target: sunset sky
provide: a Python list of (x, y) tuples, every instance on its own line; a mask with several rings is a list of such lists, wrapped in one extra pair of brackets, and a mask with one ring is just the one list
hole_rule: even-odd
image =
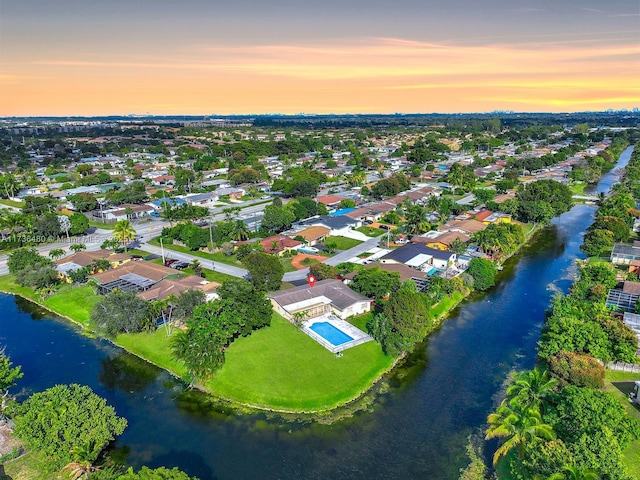
[(149, 114), (348, 113), (528, 111), (583, 111), (640, 107), (640, 2), (636, 0), (383, 0), (232, 0), (0, 0), (0, 116)]

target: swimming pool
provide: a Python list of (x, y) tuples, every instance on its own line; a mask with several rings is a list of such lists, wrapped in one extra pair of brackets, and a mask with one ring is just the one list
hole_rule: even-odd
[(334, 346), (338, 346), (353, 340), (353, 338), (334, 326), (328, 322), (317, 322), (308, 327), (313, 331), (322, 337)]
[(344, 215), (351, 212), (356, 210), (356, 208), (343, 208), (345, 209), (340, 209), (330, 213), (331, 216), (335, 216)]

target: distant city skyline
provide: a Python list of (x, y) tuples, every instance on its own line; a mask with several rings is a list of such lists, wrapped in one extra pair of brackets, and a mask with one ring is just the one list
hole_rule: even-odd
[(89, 1), (0, 0), (0, 116), (87, 116), (141, 114), (161, 115), (268, 114), (487, 112), (497, 110), (560, 112), (631, 109), (640, 106), (640, 2), (633, 0), (559, 2), (550, 0), (451, 0), (443, 3), (424, 0), (345, 0), (264, 2), (243, 0), (225, 2), (198, 0), (135, 0)]

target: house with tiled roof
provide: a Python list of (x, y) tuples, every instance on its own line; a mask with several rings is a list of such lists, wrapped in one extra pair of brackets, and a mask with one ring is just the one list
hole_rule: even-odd
[(317, 282), (314, 286), (304, 285), (268, 294), (275, 311), (292, 322), (297, 314), (301, 314), (307, 318), (313, 318), (332, 313), (342, 319), (370, 311), (371, 303), (370, 299), (352, 290), (338, 279), (327, 279)]
[(113, 251), (105, 249), (94, 251), (85, 251), (74, 253), (54, 262), (56, 270), (63, 275), (67, 275), (67, 272), (79, 270), (90, 265), (97, 260), (106, 260), (115, 268), (131, 260), (131, 256), (123, 253), (114, 253)]
[(138, 297), (149, 301), (162, 300), (172, 295), (177, 296), (189, 290), (199, 290), (203, 292), (207, 301), (213, 300), (217, 298), (216, 289), (220, 284), (216, 282), (210, 282), (200, 277), (193, 275), (177, 278), (172, 279), (166, 278), (160, 281), (148, 289), (138, 293)]
[(303, 237), (308, 246), (313, 246), (323, 241), (329, 235), (331, 230), (329, 228), (322, 226), (310, 226), (302, 230), (295, 232), (295, 237)]

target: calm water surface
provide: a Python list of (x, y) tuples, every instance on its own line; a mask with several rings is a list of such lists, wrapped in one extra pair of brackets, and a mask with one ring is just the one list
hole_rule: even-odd
[[(508, 261), (495, 289), (483, 296), (478, 296), (459, 307), (439, 330), (420, 346), (404, 366), (391, 376), (389, 392), (379, 397), (372, 410), (331, 425), (268, 419), (263, 415), (240, 415), (208, 407), (202, 396), (185, 394), (183, 385), (162, 371), (102, 341), (83, 336), (67, 323), (53, 319), (28, 301), (0, 294), (0, 345), (5, 345), (15, 364), (22, 365), (25, 374), (18, 387), (23, 396), (63, 382), (87, 384), (130, 422), (116, 444), (114, 452), (132, 466), (176, 466), (203, 479), (277, 478), (288, 479), (313, 478), (393, 478), (458, 479), (458, 470), (467, 463), (464, 450), (469, 435), (481, 432), (487, 415), (498, 401), (505, 377), (513, 369), (531, 368), (535, 361), (535, 349), (551, 294), (556, 291), (566, 291), (575, 273), (575, 258), (582, 258), (579, 248), (582, 236), (594, 217), (595, 207), (579, 205), (539, 233), (519, 256)], [(613, 172), (602, 178), (600, 188), (606, 189), (616, 180)], [(627, 164), (631, 151), (625, 150), (618, 165)]]

